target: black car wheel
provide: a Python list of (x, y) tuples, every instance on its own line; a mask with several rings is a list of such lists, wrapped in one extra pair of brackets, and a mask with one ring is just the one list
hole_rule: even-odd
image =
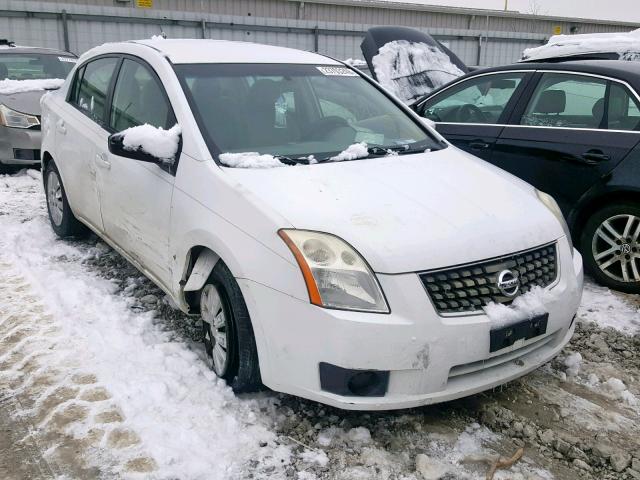
[(74, 236), (82, 236), (88, 233), (88, 229), (80, 222), (76, 218), (70, 208), (59, 172), (54, 162), (50, 161), (46, 166), (43, 177), (48, 212), (51, 225), (54, 231), (59, 237), (64, 238)]
[(237, 394), (259, 390), (262, 386), (257, 352), (254, 335), (248, 311), (238, 284), (225, 264), (219, 261), (201, 292), (200, 307), (203, 324), (204, 344), (211, 368), (219, 377), (226, 380)]
[(581, 247), (586, 267), (599, 283), (614, 289), (630, 293), (640, 293), (640, 204), (626, 203), (606, 207), (596, 212), (586, 223), (581, 239)]

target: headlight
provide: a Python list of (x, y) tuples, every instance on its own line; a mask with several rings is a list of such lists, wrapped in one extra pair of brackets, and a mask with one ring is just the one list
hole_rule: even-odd
[(570, 246), (573, 253), (573, 244), (570, 232), (562, 211), (553, 197), (541, 191), (537, 190), (536, 189), (536, 193), (541, 202), (553, 213), (561, 224)]
[(35, 125), (41, 124), (36, 116), (22, 113), (11, 109), (0, 103), (0, 124), (8, 127), (19, 128), (28, 128)]
[(389, 309), (377, 279), (365, 261), (355, 249), (338, 237), (325, 233), (301, 230), (280, 230), (278, 233), (291, 250), (300, 267), (308, 290), (311, 303), (328, 308), (385, 313), (389, 313)]

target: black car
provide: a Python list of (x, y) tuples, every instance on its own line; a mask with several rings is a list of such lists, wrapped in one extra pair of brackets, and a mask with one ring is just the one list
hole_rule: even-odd
[(612, 288), (633, 293), (640, 292), (640, 98), (640, 63), (615, 60), (582, 60), (544, 63), (522, 63), (477, 71), (459, 78), (436, 90), (414, 103), (413, 107), (420, 115), (437, 123), (437, 130), (453, 144), (515, 175), (555, 197), (567, 220), (576, 246), (583, 255), (586, 268), (599, 282)]

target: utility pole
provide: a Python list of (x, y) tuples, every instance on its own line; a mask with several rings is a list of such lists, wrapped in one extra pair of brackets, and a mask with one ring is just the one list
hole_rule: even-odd
[(504, 7), (504, 11), (507, 11), (508, 9), (508, 0), (505, 0)]

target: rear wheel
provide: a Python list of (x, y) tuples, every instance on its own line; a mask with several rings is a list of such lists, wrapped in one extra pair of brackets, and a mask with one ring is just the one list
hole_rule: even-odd
[(250, 318), (240, 288), (229, 270), (223, 262), (219, 261), (201, 292), (200, 307), (203, 324), (204, 343), (210, 366), (219, 377), (225, 379), (236, 393), (252, 392), (262, 388), (256, 345)]
[(45, 168), (44, 177), (44, 183), (47, 206), (50, 222), (54, 231), (59, 237), (64, 238), (74, 236), (83, 236), (88, 232), (87, 228), (75, 218), (70, 208), (58, 169), (53, 161), (50, 161)]
[(625, 203), (608, 206), (596, 212), (586, 223), (581, 239), (581, 249), (583, 253), (586, 267), (599, 283), (614, 289), (630, 293), (640, 293), (640, 205), (633, 203)]

